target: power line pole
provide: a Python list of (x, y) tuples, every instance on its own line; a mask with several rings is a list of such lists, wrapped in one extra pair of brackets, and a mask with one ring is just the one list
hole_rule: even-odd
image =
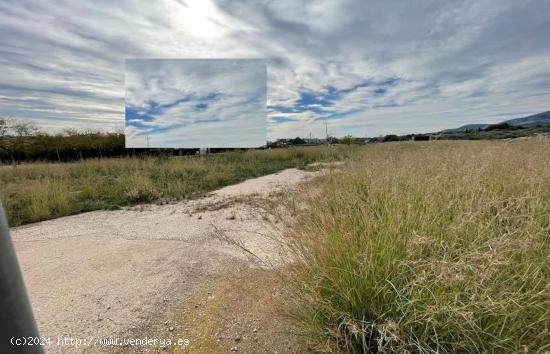
[(328, 124), (326, 118), (325, 120), (325, 124), (326, 140), (328, 144), (329, 142), (328, 128)]

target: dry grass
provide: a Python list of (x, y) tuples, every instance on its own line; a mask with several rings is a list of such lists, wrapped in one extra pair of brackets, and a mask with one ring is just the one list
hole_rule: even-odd
[(309, 187), (317, 193), (305, 193), (303, 199), (288, 201), (297, 222), (290, 233), (295, 260), (290, 298), (290, 312), (313, 350), (323, 352), (353, 352), (414, 353), (543, 352), (550, 349), (548, 328), (550, 319), (550, 145), (532, 141), (510, 142), (442, 142), (381, 144), (367, 147), (360, 161), (345, 167), (347, 173), (332, 173), (311, 183)]
[(0, 199), (4, 204), (10, 225), (14, 226), (97, 209), (115, 209), (120, 207), (142, 203), (165, 203), (180, 199), (197, 197), (211, 190), (250, 178), (272, 173), (285, 168), (294, 167), (301, 168), (312, 162), (337, 160), (351, 155), (354, 149), (340, 148), (313, 147), (257, 151), (233, 152), (218, 155), (178, 158), (123, 158), (85, 161), (63, 164), (34, 164), (0, 168)]

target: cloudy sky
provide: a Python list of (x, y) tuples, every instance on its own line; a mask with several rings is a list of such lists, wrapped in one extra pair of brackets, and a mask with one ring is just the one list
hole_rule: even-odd
[(266, 88), (267, 78), (265, 61), (255, 59), (131, 59), (126, 61), (126, 74), (125, 78), (126, 94), (125, 100), (126, 138), (126, 146), (138, 148), (149, 147), (158, 148), (237, 147), (259, 147), (266, 143)]
[(266, 58), (268, 67), (268, 134), (270, 138), (324, 135), (324, 119), (329, 123), (329, 133), (337, 136), (346, 134), (376, 136), (381, 134), (432, 131), (474, 122), (496, 122), (550, 109), (550, 0), (399, 1), (331, 0), (308, 1), (290, 0), (235, 0), (83, 1), (5, 0), (0, 3), (0, 115), (35, 120), (43, 129), (54, 130), (66, 127), (101, 129), (120, 129), (124, 123), (124, 63), (126, 58)]

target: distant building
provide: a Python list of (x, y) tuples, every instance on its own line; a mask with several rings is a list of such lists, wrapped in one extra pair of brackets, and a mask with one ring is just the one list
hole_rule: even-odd
[(302, 140), (304, 140), (306, 144), (324, 144), (326, 143), (326, 139), (314, 138), (305, 138)]
[(355, 138), (355, 142), (359, 144), (364, 144), (368, 143), (373, 139), (364, 137), (357, 137), (359, 138)]
[(428, 134), (420, 134), (416, 135), (412, 135), (411, 140), (414, 141), (428, 141), (432, 140), (432, 136)]

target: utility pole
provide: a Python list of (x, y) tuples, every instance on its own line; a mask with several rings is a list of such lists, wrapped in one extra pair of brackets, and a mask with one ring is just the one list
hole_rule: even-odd
[(146, 141), (147, 149), (149, 149), (150, 145), (149, 140), (150, 142), (149, 138), (148, 134), (147, 136), (146, 134)]
[(328, 128), (328, 124), (326, 118), (325, 120), (325, 127), (326, 139), (328, 145), (329, 142)]

